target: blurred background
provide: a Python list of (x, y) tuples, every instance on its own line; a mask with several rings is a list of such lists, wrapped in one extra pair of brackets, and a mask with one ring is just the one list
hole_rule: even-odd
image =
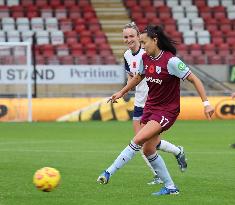
[[(52, 0), (0, 0), (0, 102), (4, 99), (21, 99), (31, 95), (34, 99), (47, 98), (91, 98), (95, 97), (102, 98), (109, 96), (122, 87), (126, 82), (126, 76), (123, 66), (123, 55), (126, 49), (122, 39), (122, 29), (125, 24), (134, 21), (141, 30), (148, 24), (155, 24), (162, 25), (168, 35), (178, 42), (177, 47), (178, 51), (177, 55), (189, 65), (192, 70), (203, 82), (209, 96), (230, 96), (235, 89), (235, 0), (229, 0), (118, 0)], [(181, 96), (193, 96), (197, 95), (192, 85), (186, 82), (182, 82)], [(23, 108), (25, 102), (18, 100), (13, 109)], [(7, 101), (7, 106), (1, 109), (2, 117), (12, 102)], [(30, 83), (27, 76), (30, 72), (32, 77)], [(30, 42), (30, 49), (27, 50), (27, 42)], [(16, 42), (26, 42), (26, 44), (18, 43)]]
[[(53, 205), (64, 204), (102, 205), (107, 204), (157, 204), (186, 204), (196, 205), (201, 204), (235, 204), (234, 192), (235, 188), (234, 181), (235, 176), (234, 151), (230, 146), (234, 148), (235, 100), (231, 98), (231, 93), (235, 91), (235, 0), (0, 0), (0, 153), (1, 157), (0, 192), (0, 204), (30, 205), (45, 204)], [(152, 174), (139, 156), (112, 179), (109, 187), (101, 187), (95, 182), (98, 176), (116, 157), (133, 136), (132, 122), (133, 104), (133, 92), (113, 104), (107, 102), (108, 97), (126, 84), (126, 75), (123, 64), (123, 54), (127, 48), (123, 43), (122, 34), (123, 26), (133, 20), (141, 30), (148, 24), (158, 24), (163, 26), (167, 34), (178, 42), (178, 55), (202, 81), (206, 89), (210, 103), (216, 110), (211, 123), (206, 120), (203, 112), (204, 108), (200, 98), (192, 85), (182, 81), (181, 90), (181, 112), (175, 126), (162, 136), (174, 144), (184, 146), (188, 162), (188, 171), (182, 175), (176, 167), (175, 157), (162, 153), (173, 179), (180, 188), (182, 195), (173, 199), (169, 197), (154, 200), (149, 194), (158, 190), (158, 186), (148, 186), (147, 182), (152, 178)], [(52, 193), (42, 193), (35, 189), (32, 183), (33, 172), (44, 166), (54, 167), (61, 172), (62, 180), (60, 187)], [(26, 123), (32, 121), (38, 123)]]

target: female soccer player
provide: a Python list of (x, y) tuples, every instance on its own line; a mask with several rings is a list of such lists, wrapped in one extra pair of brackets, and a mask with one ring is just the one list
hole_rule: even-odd
[(127, 162), (133, 158), (138, 151), (142, 148), (144, 153), (151, 165), (163, 181), (164, 185), (159, 192), (152, 193), (156, 195), (178, 194), (179, 190), (173, 182), (163, 160), (156, 152), (156, 146), (160, 140), (160, 134), (164, 131), (168, 130), (174, 123), (180, 111), (180, 79), (190, 81), (195, 87), (202, 100), (204, 107), (204, 113), (209, 121), (214, 112), (214, 108), (210, 104), (208, 100), (202, 83), (176, 55), (176, 50), (174, 46), (174, 42), (168, 37), (165, 34), (160, 26), (154, 26), (148, 25), (140, 37), (142, 46), (143, 46), (146, 52), (142, 57), (138, 72), (128, 83), (122, 90), (111, 96), (110, 101), (114, 103), (115, 102), (131, 89), (141, 82), (145, 76), (149, 89), (148, 95), (141, 120), (141, 130), (136, 134), (131, 142), (120, 154), (110, 167), (103, 172), (98, 178), (98, 181), (103, 184), (107, 184), (110, 178), (116, 171), (124, 166)]
[[(134, 22), (125, 25), (123, 31), (123, 38), (124, 42), (127, 46), (129, 48), (124, 54), (125, 69), (128, 75), (128, 82), (135, 75), (141, 62), (142, 56), (145, 52), (141, 47), (140, 42), (140, 33), (138, 28)], [(134, 112), (133, 113), (133, 128), (136, 135), (141, 128), (140, 123), (140, 119), (143, 113), (143, 108), (147, 97), (148, 91), (148, 86), (146, 80), (147, 79), (143, 79), (135, 88)], [(182, 172), (186, 170), (187, 166), (183, 149), (184, 148), (180, 146), (178, 147), (162, 139), (158, 145), (157, 144), (157, 149), (167, 152), (172, 153), (176, 157), (179, 167)], [(157, 184), (162, 182), (159, 178), (156, 173), (153, 169), (145, 156), (141, 150), (142, 157), (150, 168), (154, 175), (153, 180), (149, 184)]]

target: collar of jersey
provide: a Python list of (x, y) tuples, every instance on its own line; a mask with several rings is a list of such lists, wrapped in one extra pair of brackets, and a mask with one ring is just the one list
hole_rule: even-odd
[(131, 54), (134, 56), (138, 54), (140, 52), (141, 46), (140, 46), (137, 52)]
[(160, 59), (162, 55), (162, 54), (165, 52), (161, 50), (159, 54), (155, 57), (150, 56), (150, 57), (152, 60), (156, 60)]

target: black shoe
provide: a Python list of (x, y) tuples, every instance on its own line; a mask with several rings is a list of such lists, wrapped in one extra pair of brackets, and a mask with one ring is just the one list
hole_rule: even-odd
[(180, 152), (176, 157), (179, 167), (182, 172), (186, 171), (187, 167), (187, 164), (185, 156), (184, 149), (182, 146), (178, 146), (178, 147), (180, 150)]

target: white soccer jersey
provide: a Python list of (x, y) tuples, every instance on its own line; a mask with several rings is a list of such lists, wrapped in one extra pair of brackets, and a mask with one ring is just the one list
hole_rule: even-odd
[[(133, 52), (129, 49), (124, 53), (125, 69), (127, 73), (131, 76), (132, 76), (139, 72), (138, 71), (140, 64), (141, 59), (142, 61), (142, 55), (145, 53), (144, 49), (140, 48), (136, 53), (131, 53)], [(135, 94), (135, 98), (134, 105), (140, 107), (144, 107), (148, 93), (148, 86), (146, 82), (146, 81), (145, 77), (136, 87)]]

